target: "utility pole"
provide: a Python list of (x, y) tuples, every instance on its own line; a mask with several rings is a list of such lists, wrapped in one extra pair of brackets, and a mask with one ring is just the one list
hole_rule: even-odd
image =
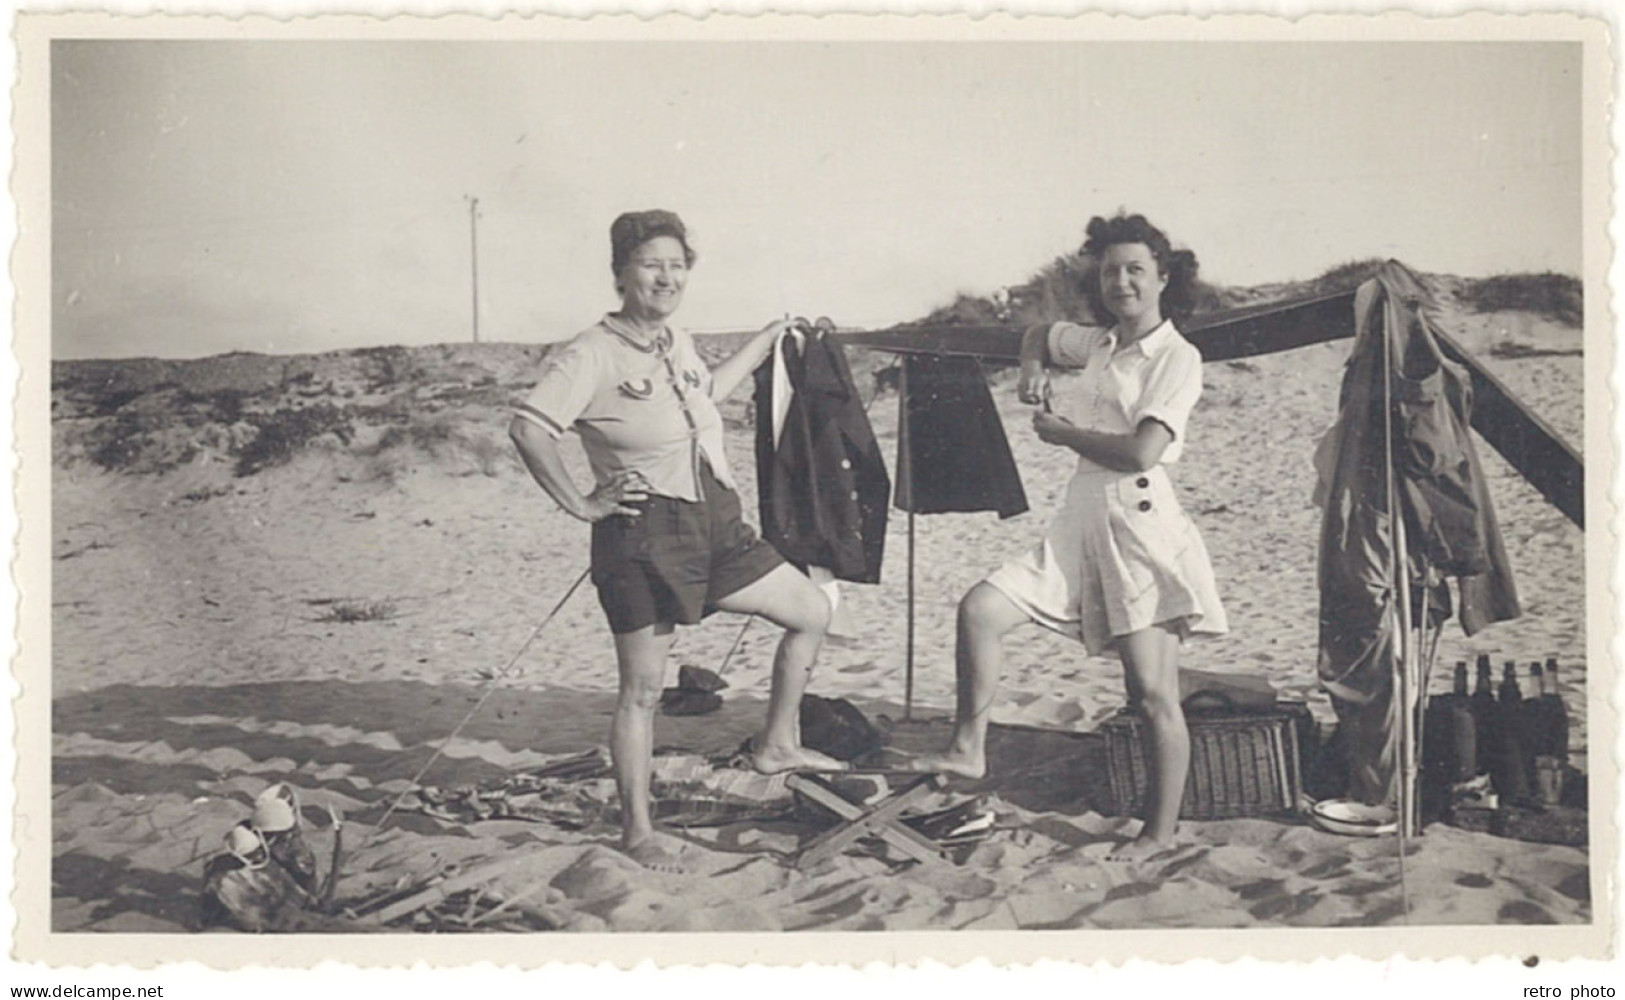
[(479, 198), (475, 196), (464, 196), (469, 203), (470, 220), (471, 259), (472, 281), (472, 323), (473, 343), (479, 343), (479, 325), (477, 243), (477, 223)]

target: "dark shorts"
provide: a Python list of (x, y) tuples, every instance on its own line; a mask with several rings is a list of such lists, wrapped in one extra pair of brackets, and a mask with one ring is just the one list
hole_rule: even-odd
[(657, 623), (694, 624), (715, 610), (715, 602), (761, 579), (785, 560), (743, 520), (738, 494), (715, 479), (708, 465), (702, 463), (701, 502), (695, 503), (654, 496), (640, 504), (643, 512), (639, 517), (615, 516), (593, 524), (590, 573), (613, 633), (634, 632)]

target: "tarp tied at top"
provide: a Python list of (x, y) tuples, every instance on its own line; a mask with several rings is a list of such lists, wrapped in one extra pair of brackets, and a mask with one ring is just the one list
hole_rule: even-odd
[[(1409, 620), (1433, 633), (1455, 612), (1468, 635), (1521, 613), (1482, 468), (1470, 437), (1472, 393), (1468, 372), (1444, 356), (1426, 310), (1427, 294), (1413, 274), (1391, 261), (1355, 297), (1356, 338), (1342, 384), (1338, 419), (1317, 450), (1318, 499), (1324, 507), (1319, 556), (1320, 620), (1319, 677), (1331, 696), (1351, 755), (1350, 797), (1375, 805), (1395, 800), (1401, 708), (1395, 692), (1398, 567), (1409, 576)], [(1395, 559), (1390, 513), (1395, 504), (1403, 525), (1405, 550)], [(1454, 605), (1447, 580), (1457, 582)]]

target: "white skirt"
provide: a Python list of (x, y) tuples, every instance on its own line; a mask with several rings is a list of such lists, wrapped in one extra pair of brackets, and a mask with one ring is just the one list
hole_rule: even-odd
[(1174, 628), (1182, 638), (1197, 634), (1221, 634), (1229, 630), (1208, 554), (1199, 532), (1180, 507), (1166, 471), (1160, 466), (1143, 473), (1079, 470), (1068, 485), (1065, 501), (1037, 546), (1003, 564), (986, 579), (1038, 623), (1081, 641), (1091, 656), (1111, 651), (1116, 639), (1158, 624)]

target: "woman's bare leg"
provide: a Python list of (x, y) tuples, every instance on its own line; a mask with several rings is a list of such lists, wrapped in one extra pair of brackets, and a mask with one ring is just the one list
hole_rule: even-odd
[(682, 871), (676, 855), (658, 842), (651, 819), (651, 784), (654, 716), (663, 684), (666, 659), (675, 631), (670, 624), (657, 624), (634, 632), (614, 635), (619, 672), (619, 692), (610, 735), (611, 753), (622, 813), (623, 851), (647, 868), (663, 871)]
[(979, 582), (967, 592), (958, 607), (956, 642), (956, 723), (952, 741), (944, 753), (919, 757), (910, 763), (910, 769), (979, 778), (986, 774), (986, 738), (989, 716), (1003, 668), (1002, 641), (1007, 632), (1031, 619), (1002, 592), (986, 582)]
[(1151, 752), (1144, 827), (1136, 839), (1113, 852), (1112, 858), (1127, 859), (1144, 856), (1165, 847), (1175, 834), (1190, 764), (1190, 739), (1179, 697), (1178, 653), (1180, 640), (1175, 632), (1159, 624), (1118, 639), (1118, 647), (1125, 671), (1125, 683), (1130, 702), (1140, 706), (1146, 721)]
[(798, 770), (841, 770), (844, 763), (800, 745), (799, 707), (828, 627), (831, 606), (823, 592), (797, 569), (785, 563), (757, 581), (715, 602), (721, 610), (758, 615), (786, 629), (775, 654), (771, 691), (764, 728), (756, 740), (753, 756), (754, 767), (765, 773)]

